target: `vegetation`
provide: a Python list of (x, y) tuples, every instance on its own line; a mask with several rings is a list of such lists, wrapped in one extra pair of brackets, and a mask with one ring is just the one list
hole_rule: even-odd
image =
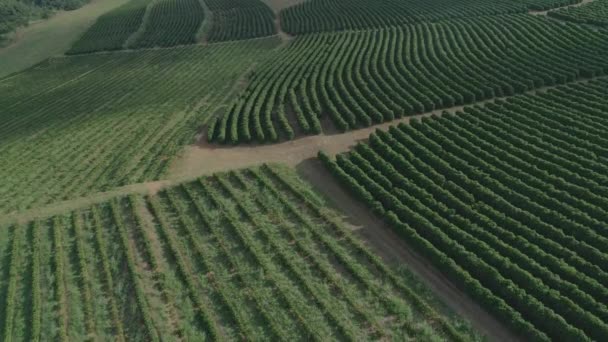
[(79, 56), (52, 59), (28, 71), (0, 81), (0, 179), (0, 211), (4, 212), (25, 209), (64, 199), (70, 199), (95, 191), (109, 190), (114, 187), (159, 178), (165, 173), (171, 161), (184, 145), (192, 141), (194, 134), (191, 128), (202, 124), (230, 94), (234, 83), (242, 76), (254, 61), (270, 53), (276, 41), (271, 39), (223, 44), (215, 46), (143, 51), (137, 52)]
[(52, 10), (73, 10), (78, 8), (85, 4), (86, 0), (44, 0), (40, 1), (6, 0), (0, 1), (0, 43), (2, 39), (2, 35), (13, 31), (17, 28), (21, 26), (27, 25), (30, 20), (42, 17), (47, 17)]
[(555, 18), (579, 23), (596, 25), (605, 27), (608, 26), (608, 1), (604, 0), (594, 0), (594, 1), (578, 7), (566, 8), (549, 12), (548, 15)]
[(415, 248), (479, 302), (528, 340), (543, 341), (554, 340), (599, 341), (608, 339), (608, 236), (607, 141), (608, 125), (608, 79), (603, 79), (561, 87), (531, 95), (516, 96), (480, 107), (465, 107), (464, 112), (415, 120), (371, 135), (368, 142), (357, 145), (352, 152), (338, 155), (334, 162), (321, 152), (320, 157), (336, 177), (383, 218)]
[(244, 39), (267, 36), (275, 34), (276, 30), (274, 20), (274, 14), (268, 6), (259, 0), (207, 0), (206, 2), (213, 15), (212, 20), (212, 25), (208, 34), (207, 40), (211, 42)]
[(281, 22), (284, 31), (294, 35), (315, 32), (384, 27), (421, 22), (437, 21), (450, 18), (469, 17), (476, 17), (487, 15), (523, 13), (530, 9), (539, 10), (553, 8), (569, 4), (580, 2), (580, 0), (518, 0), (514, 1), (502, 0), (463, 0), (459, 1), (443, 0), (430, 1), (420, 0), (349, 1), (341, 0), (310, 0), (288, 8), (280, 13)]
[(139, 29), (142, 24), (145, 12), (150, 0), (132, 0), (127, 3), (101, 16), (95, 23), (73, 46), (67, 53), (70, 54), (84, 53), (105, 50), (117, 50), (122, 49), (128, 39)]
[[(307, 134), (318, 134), (322, 128), (320, 122), (328, 116), (338, 129), (343, 131), (391, 120), (395, 118), (488, 99), (516, 94), (531, 90), (604, 74), (608, 69), (608, 33), (527, 15), (507, 15), (453, 20), (354, 32), (313, 34), (300, 36), (258, 68), (247, 88), (234, 99), (223, 116), (209, 126), (207, 139), (221, 143), (262, 142), (293, 138), (297, 130)], [(500, 29), (501, 25), (509, 25), (509, 31)]]
[[(29, 339), (85, 340), (89, 335), (102, 339), (134, 340), (203, 339), (295, 340), (347, 338), (440, 339), (467, 341), (478, 339), (466, 326), (442, 314), (410, 288), (409, 281), (380, 261), (345, 227), (337, 215), (289, 171), (282, 167), (264, 166), (199, 179), (144, 198), (136, 196), (118, 198), (67, 214), (4, 229), (0, 239), (0, 254), (3, 272), (0, 276), (0, 298), (6, 318), (0, 327), (5, 340), (31, 333)], [(49, 292), (36, 299), (35, 310), (18, 316), (19, 306), (30, 294), (22, 290), (29, 287)], [(42, 326), (29, 332), (24, 328), (38, 319)], [(38, 282), (41, 276), (48, 281), (42, 288)]]
[(147, 47), (165, 47), (195, 43), (196, 39), (196, 35), (204, 19), (204, 12), (199, 0), (160, 0), (152, 3), (149, 18), (145, 21), (143, 31), (132, 46), (136, 48)]

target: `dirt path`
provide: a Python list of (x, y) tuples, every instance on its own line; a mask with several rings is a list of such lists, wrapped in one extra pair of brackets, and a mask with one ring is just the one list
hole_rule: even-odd
[(96, 20), (99, 16), (127, 2), (129, 0), (92, 0), (90, 3), (74, 11), (59, 11), (49, 19), (36, 22), (17, 30), (16, 39), (9, 45), (0, 49), (0, 77), (19, 71), (38, 63), (50, 57), (65, 53), (71, 46)]
[(261, 0), (267, 5), (278, 15), (279, 12), (284, 9), (301, 3), (307, 0)]
[(534, 15), (547, 15), (548, 12), (566, 8), (577, 7), (581, 6), (594, 1), (595, 0), (583, 0), (579, 3), (570, 5), (554, 8), (549, 10), (539, 11), (535, 11), (533, 10), (529, 11), (529, 14)]
[(458, 288), (429, 262), (417, 253), (398, 235), (386, 224), (342, 187), (317, 159), (308, 159), (296, 165), (297, 173), (305, 180), (333, 206), (341, 213), (345, 215), (344, 219), (352, 229), (356, 231), (371, 249), (383, 258), (385, 262), (394, 265), (405, 265), (440, 299), (459, 315), (470, 321), (474, 328), (492, 341), (516, 341), (521, 340), (509, 330), (509, 329), (478, 305), (466, 294)]

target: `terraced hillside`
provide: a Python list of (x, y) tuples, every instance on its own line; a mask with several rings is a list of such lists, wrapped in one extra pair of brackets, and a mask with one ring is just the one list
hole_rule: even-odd
[(485, 106), (467, 107), (464, 112), (414, 121), (371, 134), (368, 142), (357, 145), (352, 152), (338, 155), (334, 162), (322, 153), (321, 158), (336, 177), (376, 213), (383, 218), (409, 243), (479, 302), (528, 340), (543, 341), (602, 341), (608, 338), (608, 178), (608, 80), (604, 78), (586, 83), (564, 86), (534, 95), (517, 96)]
[[(572, 25), (564, 25), (551, 19), (523, 15), (491, 16), (341, 33), (310, 34), (298, 37), (257, 70), (249, 85), (231, 104), (228, 111), (209, 126), (208, 139), (219, 143), (262, 142), (293, 138), (299, 132), (303, 134), (319, 134), (323, 129), (321, 122), (331, 122), (340, 131), (345, 131), (436, 109), (471, 103), (491, 98), (511, 95), (542, 87), (605, 74), (608, 69), (608, 32)], [(508, 25), (510, 30), (503, 30), (501, 25)]]
[(276, 29), (274, 21), (274, 14), (270, 8), (260, 0), (207, 0), (206, 2), (212, 14), (212, 20), (211, 27), (208, 33), (207, 40), (211, 42), (244, 39), (267, 36), (276, 34)]
[(444, 0), (427, 1), (423, 0), (385, 0), (377, 1), (345, 0), (309, 0), (281, 11), (280, 18), (284, 31), (294, 35), (315, 32), (385, 27), (422, 22), (433, 22), (451, 18), (474, 17), (489, 15), (523, 13), (530, 9), (537, 10), (544, 10), (579, 2), (581, 0), (517, 0), (513, 1), (501, 0), (462, 0), (458, 1)]
[(456, 322), (440, 314), (414, 291), (401, 275), (384, 264), (345, 228), (339, 217), (287, 169), (265, 166), (202, 178), (144, 198), (135, 196), (124, 197), (66, 214), (3, 228), (0, 238), (0, 284), (1, 312), (0, 331), (4, 340), (34, 340), (41, 339), (84, 340), (89, 336), (104, 339), (156, 341), (169, 339), (274, 340), (379, 339), (444, 339), (469, 341), (477, 338)]
[(119, 186), (158, 178), (163, 175), (169, 163), (184, 145), (191, 142), (196, 131), (191, 128), (201, 124), (231, 95), (235, 82), (245, 75), (254, 61), (270, 53), (277, 42), (272, 39), (205, 47), (193, 47), (135, 52), (55, 58), (23, 73), (0, 80), (0, 179), (0, 212), (20, 210)]

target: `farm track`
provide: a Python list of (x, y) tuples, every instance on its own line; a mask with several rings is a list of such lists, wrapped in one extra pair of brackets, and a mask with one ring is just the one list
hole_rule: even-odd
[[(434, 115), (440, 115), (444, 112), (453, 113), (461, 110), (466, 106), (455, 106), (402, 118), (365, 128), (339, 133), (326, 128), (327, 134), (304, 136), (295, 139), (274, 144), (255, 144), (234, 146), (211, 144), (207, 143), (204, 135), (198, 135), (199, 144), (186, 146), (180, 157), (176, 158), (170, 167), (167, 176), (162, 180), (132, 184), (112, 189), (108, 191), (95, 193), (88, 196), (57, 202), (44, 206), (19, 212), (8, 213), (0, 218), (0, 225), (15, 222), (26, 222), (36, 218), (46, 217), (55, 214), (105, 201), (114, 197), (133, 193), (142, 194), (155, 194), (160, 190), (173, 185), (217, 172), (248, 167), (265, 163), (282, 163), (292, 167), (296, 167), (303, 162), (316, 157), (318, 151), (322, 150), (331, 156), (350, 150), (354, 145), (361, 141), (366, 140), (371, 133), (379, 129), (386, 129), (391, 126)], [(532, 90), (523, 94), (531, 94), (545, 91), (558, 87), (558, 85)], [(477, 102), (469, 105), (480, 105), (507, 98), (501, 97)], [(583, 83), (587, 82), (591, 79), (583, 79), (568, 84)]]
[(474, 328), (493, 341), (519, 341), (520, 339), (515, 335), (502, 323), (489, 314), (472, 299), (457, 287), (425, 258), (416, 252), (389, 226), (355, 198), (341, 185), (317, 159), (307, 159), (296, 166), (297, 173), (305, 180), (333, 206), (346, 216), (343, 218), (350, 228), (358, 234), (374, 252), (381, 256), (384, 261), (393, 265), (406, 265), (440, 300), (446, 304), (459, 315), (471, 322)]

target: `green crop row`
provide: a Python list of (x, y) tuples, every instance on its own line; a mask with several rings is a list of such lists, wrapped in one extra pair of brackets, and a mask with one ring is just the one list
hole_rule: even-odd
[(520, 95), (483, 106), (466, 107), (463, 112), (416, 120), (371, 135), (368, 142), (359, 144), (350, 152), (338, 155), (334, 161), (322, 153), (318, 156), (339, 180), (399, 232), (410, 245), (426, 256), (473, 297), (529, 340), (605, 340), (608, 336), (608, 266), (608, 209), (608, 160), (607, 79), (602, 78), (587, 83), (563, 86), (535, 95)]

